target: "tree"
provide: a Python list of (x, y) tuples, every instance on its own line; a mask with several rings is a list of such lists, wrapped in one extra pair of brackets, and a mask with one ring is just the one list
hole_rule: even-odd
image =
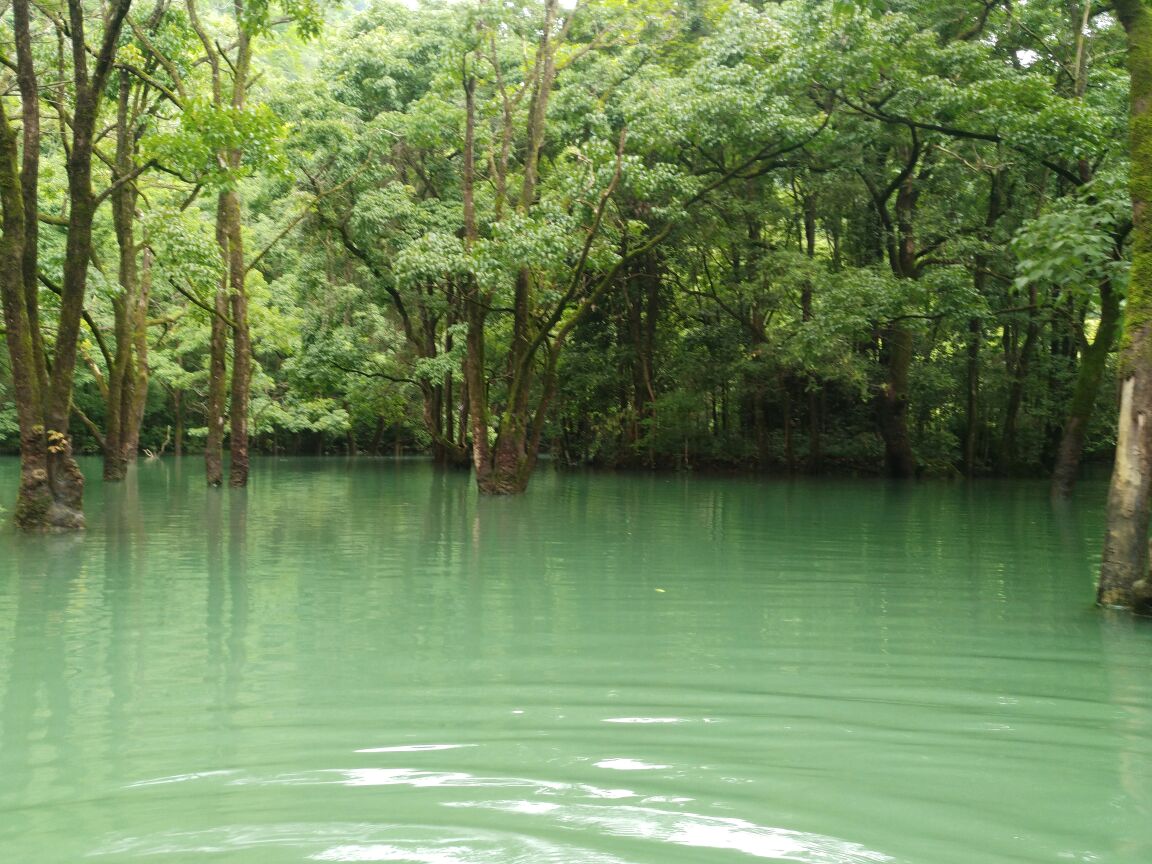
[(1106, 509), (1106, 531), (1097, 596), (1098, 604), (1146, 611), (1152, 607), (1152, 583), (1149, 579), (1148, 527), (1152, 481), (1152, 365), (1152, 222), (1147, 211), (1152, 201), (1152, 9), (1142, 0), (1116, 0), (1114, 7), (1128, 37), (1127, 60), (1131, 83), (1129, 149), (1132, 161), (1130, 186), (1133, 217), (1132, 265), (1126, 304), (1120, 372), (1120, 391), (1117, 445)]
[(39, 128), (39, 87), (31, 48), (29, 3), (19, 0), (14, 5), (18, 69), (24, 122), (22, 165), (17, 136), (6, 113), (0, 107), (0, 199), (3, 203), (3, 238), (0, 242), (0, 281), (20, 428), (21, 480), (15, 513), (16, 524), (25, 529), (73, 530), (85, 527), (82, 506), (83, 478), (72, 455), (69, 425), (78, 341), (92, 248), (92, 226), (98, 204), (110, 193), (95, 196), (92, 183), (92, 163), (100, 104), (112, 70), (116, 48), (131, 0), (115, 0), (104, 18), (99, 47), (94, 52), (86, 41), (86, 11), (80, 0), (68, 0), (66, 20), (55, 21), (71, 48), (71, 83), (73, 90), (66, 163), (69, 208), (67, 241), (60, 291), (60, 308), (50, 369), (39, 334), (40, 318), (36, 294), (39, 271), (37, 252)]

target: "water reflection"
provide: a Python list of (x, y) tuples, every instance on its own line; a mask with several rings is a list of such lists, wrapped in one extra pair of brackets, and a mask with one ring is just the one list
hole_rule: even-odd
[(521, 500), (479, 500), (467, 476), (382, 460), (342, 463), (263, 461), (247, 493), (204, 489), (198, 463), (144, 462), (122, 487), (92, 485), (90, 530), (84, 538), (22, 538), (0, 529), (0, 847), (9, 861), (73, 862), (95, 852), (119, 861), (160, 854), (245, 861), (340, 860), (682, 864), (751, 860), (989, 864), (1084, 860), (1145, 864), (1152, 855), (1152, 632), (1130, 623), (1116, 626), (1090, 608), (1091, 559), (1099, 531), (1092, 508), (1053, 511), (1045, 487), (852, 484), (543, 474)]
[(85, 536), (12, 537), (5, 560), (8, 565), (4, 588), (11, 617), (10, 641), (3, 646), (0, 713), (0, 812), (17, 810), (23, 814), (18, 825), (12, 818), (0, 818), (0, 849), (20, 830), (51, 830), (54, 822), (51, 812), (42, 807), (75, 782), (74, 771), (92, 769), (81, 743), (85, 705), (79, 705), (72, 686), (76, 677), (76, 628), (93, 626), (84, 613), (93, 590), (84, 568)]
[(1140, 620), (1110, 610), (1103, 613), (1101, 632), (1103, 649), (1108, 659), (1106, 675), (1109, 703), (1114, 706), (1110, 727), (1101, 732), (1118, 741), (1115, 770), (1119, 806), (1111, 820), (1110, 829), (1115, 832), (1117, 848), (1126, 858), (1152, 860), (1152, 841), (1147, 832), (1122, 816), (1132, 810), (1152, 817), (1152, 707), (1148, 685), (1152, 662), (1147, 653), (1147, 639), (1152, 621)]

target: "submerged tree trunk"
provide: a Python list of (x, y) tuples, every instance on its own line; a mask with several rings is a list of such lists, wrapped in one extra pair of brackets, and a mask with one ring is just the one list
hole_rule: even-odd
[(1133, 211), (1133, 246), (1120, 369), (1120, 398), (1117, 446), (1106, 511), (1106, 531), (1097, 596), (1099, 604), (1147, 612), (1152, 606), (1152, 588), (1148, 576), (1149, 493), (1152, 489), (1152, 227), (1147, 210), (1152, 200), (1152, 10), (1141, 0), (1116, 0), (1115, 8), (1128, 35), (1128, 65), (1131, 79), (1130, 112), (1131, 191)]

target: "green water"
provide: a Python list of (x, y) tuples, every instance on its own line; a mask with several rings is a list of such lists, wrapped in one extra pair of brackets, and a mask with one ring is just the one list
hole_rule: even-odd
[[(380, 861), (431, 864), (662, 864), (764, 860), (846, 864), (1147, 863), (1152, 860), (1152, 628), (1090, 607), (1103, 489), (1086, 487), (1075, 507), (1053, 510), (1042, 485), (809, 482), (541, 473), (525, 498), (479, 501), (469, 478), (415, 462), (259, 461), (248, 493), (203, 489), (199, 462), (142, 464), (137, 483), (89, 489), (90, 529), (84, 537), (22, 537), (0, 529), (0, 861)], [(0, 462), (0, 488), (12, 491), (16, 464)]]

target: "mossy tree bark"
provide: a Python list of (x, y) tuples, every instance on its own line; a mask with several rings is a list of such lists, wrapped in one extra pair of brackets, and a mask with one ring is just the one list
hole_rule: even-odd
[(38, 272), (36, 223), (39, 216), (36, 189), (39, 132), (38, 93), (29, 32), (28, 0), (17, 0), (14, 6), (18, 72), (24, 121), (23, 166), (19, 164), (17, 136), (0, 108), (0, 198), (3, 208), (3, 238), (0, 242), (0, 283), (20, 430), (22, 466), (15, 518), (19, 527), (30, 530), (74, 530), (84, 528), (82, 501), (84, 481), (72, 454), (68, 430), (77, 350), (92, 243), (92, 222), (100, 199), (93, 192), (91, 167), (99, 108), (112, 67), (116, 46), (132, 0), (116, 1), (104, 15), (101, 43), (92, 63), (85, 28), (85, 11), (80, 0), (68, 0), (66, 39), (71, 50), (73, 105), (66, 165), (69, 210), (59, 314), (51, 365), (47, 365), (41, 339), (34, 280)]
[(1127, 61), (1131, 80), (1130, 111), (1131, 192), (1133, 213), (1133, 248), (1120, 362), (1120, 402), (1116, 453), (1107, 502), (1106, 531), (1097, 596), (1098, 604), (1146, 612), (1152, 610), (1152, 586), (1148, 577), (1149, 494), (1152, 489), (1152, 224), (1147, 210), (1152, 199), (1152, 10), (1145, 0), (1116, 0), (1114, 7), (1128, 37)]
[(34, 354), (22, 276), (25, 245), (28, 241), (23, 196), (20, 180), (18, 137), (6, 114), (3, 100), (0, 100), (0, 204), (3, 210), (2, 233), (0, 237), (0, 292), (2, 296), (7, 342), (11, 364), (14, 397), (20, 434), (21, 475), (15, 516), (18, 527), (34, 529), (45, 524), (54, 501), (48, 474), (47, 445), (44, 426), (42, 394), (37, 367), (43, 364), (42, 355)]

